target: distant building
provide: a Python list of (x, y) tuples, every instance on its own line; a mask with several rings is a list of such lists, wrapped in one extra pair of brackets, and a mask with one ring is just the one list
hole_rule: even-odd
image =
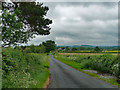
[(58, 48), (58, 51), (65, 51), (65, 48), (63, 46), (62, 48)]

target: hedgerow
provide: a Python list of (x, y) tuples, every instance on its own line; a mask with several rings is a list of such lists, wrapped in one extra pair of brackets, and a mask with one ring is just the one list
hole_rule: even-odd
[[(37, 73), (39, 74), (36, 74), (36, 76), (42, 73), (49, 74), (48, 69), (49, 67), (47, 59), (48, 59), (48, 56), (44, 54), (40, 55), (41, 54), (23, 53), (21, 49), (5, 48), (4, 47), (2, 54), (2, 74), (3, 72), (2, 79), (2, 87), (5, 88), (28, 88), (32, 86), (37, 87), (35, 88), (40, 87), (38, 88), (42, 87), (42, 85), (36, 86), (39, 82), (40, 80), (38, 79), (42, 79), (42, 77), (37, 79), (34, 77), (36, 72)], [(46, 64), (48, 67), (45, 67)], [(45, 77), (44, 75), (43, 77)]]

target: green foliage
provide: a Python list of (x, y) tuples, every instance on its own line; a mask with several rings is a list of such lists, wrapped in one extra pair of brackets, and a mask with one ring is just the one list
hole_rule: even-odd
[[(30, 25), (30, 27), (29, 31), (31, 31), (31, 34), (48, 35), (50, 34), (50, 27), (48, 25), (52, 23), (52, 20), (51, 20), (47, 18), (45, 18), (46, 15), (49, 9), (47, 6), (43, 6), (43, 4), (38, 2), (37, 3), (35, 2), (14, 2), (16, 6), (17, 7), (19, 8), (21, 12), (21, 16), (19, 16), (20, 18), (23, 17), (23, 18), (22, 22), (26, 25)], [(27, 22), (24, 21), (26, 20)], [(19, 7), (18, 5), (19, 3)]]
[(97, 45), (94, 49), (94, 52), (101, 52), (102, 51)]
[[(49, 68), (48, 60), (48, 56), (44, 54), (39, 54), (29, 53), (29, 54), (21, 52), (22, 48), (21, 50), (17, 48), (15, 49), (8, 47), (10, 48), (4, 48), (2, 54), (3, 54), (2, 61), (3, 59), (2, 66), (2, 73), (3, 71), (2, 80), (3, 78), (2, 84), (3, 88), (30, 88), (31, 86), (37, 88), (42, 88), (49, 74), (48, 68)], [(35, 78), (38, 77), (40, 78)]]
[(71, 49), (67, 46), (65, 48), (66, 53), (67, 52)]
[[(49, 9), (47, 6), (43, 6), (43, 4), (39, 3), (36, 4), (36, 2), (17, 2), (9, 3), (3, 2), (2, 5), (3, 8), (2, 13), (3, 13), (2, 16), (2, 40), (4, 44), (2, 45), (5, 46), (10, 46), (19, 44), (23, 43), (27, 43), (30, 39), (35, 37), (35, 35), (49, 35), (50, 33), (50, 29), (49, 24), (53, 23), (51, 22), (53, 21), (45, 17)], [(13, 5), (14, 3), (14, 7)]]
[(15, 11), (11, 10), (8, 12), (3, 8), (2, 21), (3, 26), (2, 27), (2, 41), (4, 42), (3, 46), (7, 45), (11, 46), (9, 45), (15, 45), (21, 43), (27, 42), (28, 37), (28, 33), (23, 30), (23, 22), (22, 24), (21, 19), (17, 18), (16, 16), (21, 13), (20, 12), (17, 8)]
[(70, 50), (75, 51), (77, 50), (77, 48), (73, 48)]
[(85, 48), (81, 46), (80, 45), (79, 50), (85, 50)]
[(49, 41), (44, 42), (38, 46), (32, 45), (26, 47), (24, 51), (24, 52), (29, 53), (49, 53), (51, 51), (55, 51), (56, 47), (56, 45), (54, 41), (50, 40), (47, 40)]
[(44, 45), (42, 45), (38, 47), (35, 47), (35, 52), (38, 53), (45, 53), (46, 50)]
[(31, 51), (30, 47), (25, 47), (27, 48), (23, 51), (26, 53), (31, 53)]
[(72, 61), (73, 63), (77, 63), (79, 64), (79, 68), (82, 69), (89, 69), (96, 70), (102, 73), (108, 73), (114, 75), (120, 79), (120, 68), (119, 68), (120, 66), (119, 61), (120, 63), (120, 58), (119, 56), (115, 56), (110, 54), (106, 54), (102, 55), (91, 55), (93, 56), (85, 55), (73, 55), (67, 56), (69, 55), (60, 55), (56, 57), (58, 57), (62, 59), (63, 59), (68, 62)]
[(50, 40), (47, 41), (42, 43), (45, 47), (46, 51), (47, 52), (54, 51), (56, 49), (56, 45), (54, 41)]
[(45, 46), (44, 45), (38, 46), (31, 45), (27, 47), (26, 47), (24, 51), (24, 52), (29, 53), (45, 53), (46, 51)]
[(29, 47), (31, 51), (31, 53), (34, 53), (35, 51), (35, 47), (32, 43), (32, 45), (29, 46), (31, 47)]

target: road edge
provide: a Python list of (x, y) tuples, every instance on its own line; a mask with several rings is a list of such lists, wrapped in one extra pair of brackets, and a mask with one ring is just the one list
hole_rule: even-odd
[(97, 79), (102, 80), (105, 82), (106, 82), (112, 85), (118, 87), (116, 88), (120, 88), (120, 86), (114, 84), (109, 82), (110, 81), (106, 81), (106, 80), (99, 77), (93, 76), (92, 73), (81, 70), (77, 69), (76, 68), (69, 65), (64, 62), (60, 61), (58, 58), (54, 57), (54, 59), (55, 59), (71, 67), (72, 68), (76, 69), (77, 70), (90, 76)]
[[(49, 75), (47, 79), (46, 80), (46, 81), (43, 86), (44, 89), (47, 89), (49, 85), (50, 81), (50, 71), (49, 74)], [(48, 57), (48, 65), (49, 63), (49, 55)], [(49, 69), (47, 70), (49, 71)]]
[(43, 87), (44, 88), (46, 89), (48, 86), (50, 82), (50, 77), (49, 75)]

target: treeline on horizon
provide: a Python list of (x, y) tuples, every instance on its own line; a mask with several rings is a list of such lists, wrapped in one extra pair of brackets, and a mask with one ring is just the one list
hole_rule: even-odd
[[(55, 42), (51, 40), (47, 40), (47, 41), (40, 43), (42, 44), (36, 45), (32, 44), (29, 46), (19, 46), (11, 47), (12, 48), (21, 50), (22, 52), (29, 53), (49, 53), (51, 51), (55, 51), (56, 50), (56, 46)], [(8, 48), (9, 48), (9, 47), (5, 47)], [(5, 48), (4, 47), (4, 49), (5, 49)]]
[(21, 48), (22, 51), (28, 53), (48, 53), (52, 51), (55, 52), (63, 52), (74, 53), (78, 53), (82, 52), (85, 53), (83, 52), (90, 53), (99, 53), (107, 51), (109, 52), (109, 51), (113, 52), (111, 51), (117, 51), (113, 53), (116, 53), (119, 49), (120, 51), (120, 48), (118, 47), (112, 47), (110, 48), (109, 46), (105, 48), (106, 47), (101, 47), (97, 46), (91, 47), (77, 46), (78, 47), (72, 46), (56, 46), (58, 45), (54, 42), (56, 41), (48, 40), (47, 41), (40, 43), (42, 44), (36, 45), (32, 44), (29, 46), (15, 46), (14, 49), (19, 48)]
[(119, 49), (120, 51), (120, 48), (118, 47), (111, 47), (107, 46), (109, 47), (105, 46), (107, 47), (93, 46), (95, 47), (91, 46), (86, 46), (88, 47), (84, 46), (57, 46), (58, 53), (59, 52), (75, 52), (75, 53), (79, 52), (77, 53), (82, 52), (86, 52), (90, 53), (89, 52), (93, 53), (97, 53), (109, 51), (113, 52), (111, 51), (116, 51), (116, 53)]

